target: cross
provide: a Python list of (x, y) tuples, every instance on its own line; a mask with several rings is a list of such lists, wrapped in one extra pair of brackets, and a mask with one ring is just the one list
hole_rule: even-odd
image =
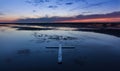
[(62, 46), (61, 42), (58, 47), (54, 46), (56, 47), (47, 47), (45, 48), (52, 49), (56, 49), (57, 47), (58, 51), (58, 64), (62, 64), (62, 58), (63, 60), (62, 55), (62, 49), (74, 49), (76, 47), (70, 46)]
[(62, 49), (74, 49), (76, 47), (70, 46), (66, 46), (62, 47), (62, 44), (59, 44), (59, 47), (46, 47), (46, 48), (51, 49), (56, 49), (57, 48), (58, 50), (58, 64), (62, 64), (62, 58), (63, 60), (62, 55)]
[(64, 41), (68, 39), (69, 41), (69, 39), (72, 40), (77, 38), (70, 37), (56, 36), (55, 39), (53, 35), (53, 37), (48, 35), (44, 35), (44, 34), (39, 35), (36, 33), (35, 33), (32, 35), (36, 38), (42, 40), (40, 38), (44, 39), (42, 38), (47, 39), (52, 39), (59, 40), (59, 46), (46, 47), (46, 48), (51, 49), (58, 49), (58, 64), (62, 64), (62, 58), (63, 60), (62, 55), (62, 49), (74, 49), (76, 47), (70, 46), (62, 46), (62, 40), (64, 40)]

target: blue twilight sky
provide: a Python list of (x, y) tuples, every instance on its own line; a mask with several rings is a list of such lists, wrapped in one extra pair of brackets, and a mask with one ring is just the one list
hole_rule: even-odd
[(52, 17), (75, 17), (79, 15), (88, 15), (101, 14), (105, 14), (109, 13), (118, 12), (120, 11), (120, 0), (0, 0), (0, 20), (3, 21), (7, 19), (9, 20), (22, 19), (31, 18), (35, 18)]

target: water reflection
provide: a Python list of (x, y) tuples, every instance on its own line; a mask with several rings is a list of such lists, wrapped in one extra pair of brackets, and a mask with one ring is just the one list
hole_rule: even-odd
[(77, 64), (81, 66), (84, 66), (87, 62), (87, 57), (86, 56), (82, 57), (84, 56), (80, 56), (74, 59), (75, 64)]
[(113, 27), (114, 28), (109, 27), (111, 28), (106, 28), (102, 29), (98, 27), (83, 27), (72, 25), (65, 25), (66, 27), (58, 25), (57, 26), (49, 25), (38, 25), (40, 26), (32, 25), (34, 26), (28, 25), (11, 25), (8, 27), (15, 28), (18, 30), (23, 30), (32, 31), (36, 31), (49, 30), (58, 30), (71, 31), (85, 31), (94, 32), (107, 34), (112, 35), (119, 36), (120, 38), (120, 29), (119, 28), (115, 28)]
[[(19, 30), (15, 28), (10, 28), (14, 26), (7, 27), (9, 26), (4, 26), (4, 28), (9, 28), (4, 31), (0, 31), (0, 71), (41, 71), (39, 70), (46, 71), (50, 71), (48, 70), (55, 71), (90, 71), (88, 70), (97, 71), (111, 71), (116, 70), (114, 71), (120, 70), (119, 68), (120, 64), (120, 50), (119, 45), (120, 47), (119, 41), (120, 43), (120, 39), (119, 37), (103, 34), (91, 32), (75, 31), (75, 29), (71, 31), (71, 30), (62, 30), (55, 30), (55, 28), (51, 30), (39, 30), (41, 31), (35, 30)], [(48, 49), (45, 47), (54, 46), (59, 46), (59, 45), (61, 41), (62, 41), (63, 46), (73, 46), (76, 48), (74, 49), (63, 49), (63, 63), (62, 65), (58, 65), (57, 62), (57, 54), (58, 50), (56, 49)]]
[(47, 41), (46, 36), (48, 35), (41, 34), (37, 34), (39, 33), (35, 32), (31, 35), (34, 37), (33, 40), (30, 41), (34, 41), (38, 43), (43, 43)]
[(19, 50), (18, 49), (17, 54), (30, 54), (31, 52), (31, 50), (29, 49), (25, 49), (21, 50)]

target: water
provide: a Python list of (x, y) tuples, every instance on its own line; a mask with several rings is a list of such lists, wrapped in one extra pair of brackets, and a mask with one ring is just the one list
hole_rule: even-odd
[[(120, 67), (120, 38), (116, 36), (111, 36), (113, 35), (99, 33), (91, 32), (76, 31), (76, 28), (73, 28), (57, 27), (57, 29), (52, 27), (42, 27), (42, 30), (31, 30), (26, 29), (23, 30), (13, 27), (13, 25), (8, 25), (10, 26), (1, 26), (0, 29), (0, 71), (120, 71), (119, 65)], [(60, 43), (64, 46), (73, 46), (76, 48), (72, 49), (62, 49), (63, 53), (63, 64), (59, 64), (57, 63), (58, 49), (49, 49), (45, 47), (54, 46), (58, 47)], [(62, 37), (63, 39), (61, 40), (58, 38)]]

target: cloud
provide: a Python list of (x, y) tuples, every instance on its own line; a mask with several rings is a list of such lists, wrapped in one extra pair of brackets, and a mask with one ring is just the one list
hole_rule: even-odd
[(76, 1), (76, 2), (80, 1), (86, 3), (84, 4), (88, 4), (88, 1), (86, 0), (80, 0)]
[[(2, 18), (3, 18), (5, 14), (1, 12), (0, 13), (0, 18)], [(2, 19), (0, 19), (0, 20), (1, 20)]]
[(82, 14), (88, 14), (93, 13), (88, 11), (86, 12), (82, 12)]
[(47, 7), (50, 8), (55, 9), (59, 7), (55, 5), (51, 5)]
[(27, 3), (37, 3), (35, 4), (41, 3), (50, 2), (50, 0), (26, 0)]
[(49, 0), (26, 0), (25, 2), (34, 6), (39, 6), (43, 4), (43, 3), (50, 2)]
[(0, 14), (0, 15), (4, 15), (1, 11)]
[(76, 20), (80, 20), (93, 19), (106, 18), (120, 18), (120, 12), (114, 12), (112, 13), (105, 14), (101, 14), (87, 15), (79, 15), (75, 17), (52, 17), (48, 18), (50, 17), (36, 18), (32, 18), (20, 19), (14, 22), (21, 23), (49, 23), (60, 22), (65, 21)]
[(85, 19), (94, 18), (111, 18), (120, 17), (120, 12), (112, 12), (114, 13), (101, 14), (88, 15), (79, 15), (75, 17), (77, 18)]
[(88, 6), (82, 8), (88, 8), (92, 7), (99, 6), (103, 5), (111, 1), (104, 1), (106, 2), (101, 2), (92, 4), (88, 4)]
[[(98, 7), (107, 3), (112, 2), (114, 1), (112, 0), (104, 1), (96, 3), (93, 3), (91, 4), (85, 0), (80, 0), (86, 3), (86, 4), (83, 8), (82, 6), (81, 9), (94, 7)], [(76, 10), (80, 8), (80, 7), (77, 7), (70, 10), (71, 11)]]
[(33, 13), (38, 12), (35, 10), (33, 10)]
[[(80, 2), (82, 2), (86, 4), (88, 4), (87, 0), (26, 0), (25, 2), (32, 5), (38, 7), (42, 7), (40, 6), (44, 7), (43, 6), (45, 7), (54, 9), (57, 8), (64, 6), (64, 8), (67, 4), (67, 7), (70, 5), (76, 4)], [(47, 6), (50, 5), (52, 6)]]
[(74, 3), (70, 2), (68, 3), (65, 4), (67, 5), (72, 5)]

